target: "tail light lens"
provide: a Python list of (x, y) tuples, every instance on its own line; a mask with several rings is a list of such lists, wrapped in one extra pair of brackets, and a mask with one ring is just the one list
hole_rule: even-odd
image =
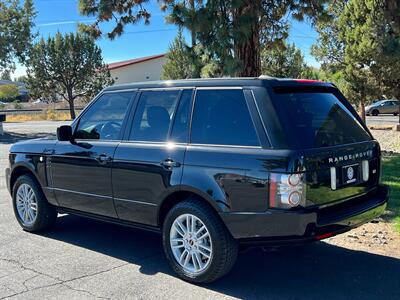
[(270, 185), (269, 200), (271, 208), (281, 208), (286, 209), (301, 206), (305, 206), (306, 194), (306, 190), (304, 174), (284, 174), (272, 173), (270, 179)]

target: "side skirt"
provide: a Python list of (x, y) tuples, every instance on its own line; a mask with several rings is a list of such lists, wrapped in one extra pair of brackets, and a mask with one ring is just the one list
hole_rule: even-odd
[(159, 227), (155, 227), (138, 223), (131, 222), (127, 221), (99, 215), (94, 214), (80, 211), (62, 207), (56, 207), (57, 211), (60, 213), (64, 213), (78, 216), (91, 219), (105, 222), (132, 228), (144, 230), (153, 232), (161, 234), (161, 230)]

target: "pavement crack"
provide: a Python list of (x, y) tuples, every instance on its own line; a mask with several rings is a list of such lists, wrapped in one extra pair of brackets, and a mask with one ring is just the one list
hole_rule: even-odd
[(50, 277), (58, 282), (38, 287), (30, 289), (26, 286), (26, 282), (22, 283), (26, 289), (17, 293), (0, 298), (0, 300), (8, 298), (12, 298), (26, 293), (32, 291), (55, 286), (62, 285), (72, 290), (79, 292), (84, 292), (94, 297), (102, 299), (110, 299), (104, 297), (95, 295), (89, 291), (82, 289), (77, 289), (67, 284), (77, 280), (87, 278), (108, 272), (109, 272), (122, 267), (130, 264), (131, 263), (126, 263), (115, 266), (111, 268), (93, 273), (72, 278), (65, 280), (60, 279), (47, 274), (42, 273), (35, 270), (31, 268), (25, 266), (16, 260), (0, 258), (0, 260), (16, 264), (22, 268), (22, 269), (31, 271), (36, 273), (36, 275), (26, 280), (27, 281), (37, 276), (41, 275)]

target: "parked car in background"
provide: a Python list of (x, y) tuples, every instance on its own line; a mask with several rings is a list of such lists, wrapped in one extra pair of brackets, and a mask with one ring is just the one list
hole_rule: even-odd
[(12, 198), (16, 219), (25, 231), (35, 232), (49, 228), (56, 221), (58, 213), (68, 213), (119, 224), (157, 231), (162, 234), (164, 251), (173, 270), (182, 278), (190, 282), (201, 283), (214, 281), (229, 272), (236, 260), (239, 245), (261, 245), (280, 246), (321, 240), (349, 230), (373, 219), (384, 212), (387, 200), (388, 188), (380, 183), (381, 153), (379, 145), (350, 104), (336, 87), (328, 83), (309, 80), (254, 79), (221, 79), (166, 81), (119, 85), (107, 88), (89, 104), (70, 126), (59, 126), (56, 139), (47, 138), (21, 142), (13, 145), (10, 150), (6, 179)]
[(368, 106), (366, 106), (365, 110), (367, 115), (378, 116), (376, 115), (383, 114), (390, 114), (397, 115), (399, 112), (399, 105), (400, 101), (396, 100), (380, 100)]

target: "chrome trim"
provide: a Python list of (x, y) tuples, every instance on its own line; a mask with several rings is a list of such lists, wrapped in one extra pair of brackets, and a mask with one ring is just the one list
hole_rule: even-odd
[(50, 187), (43, 187), (46, 189), (59, 191), (66, 192), (83, 195), (87, 196), (91, 196), (109, 199), (112, 199), (120, 201), (131, 202), (146, 205), (155, 206), (159, 206), (156, 204), (152, 203), (148, 203), (140, 201), (131, 200), (122, 198), (113, 198), (115, 197), (101, 195), (89, 193), (74, 191), (65, 189)]
[(181, 147), (185, 147), (189, 144), (185, 143), (181, 143), (167, 142), (160, 142), (142, 141), (134, 141), (124, 140), (120, 142), (119, 145), (131, 144), (141, 146), (145, 145), (146, 146), (163, 146), (167, 148)]
[(239, 86), (208, 86), (206, 87), (197, 87), (194, 89), (199, 90), (243, 90), (243, 87)]
[(145, 202), (133, 200), (121, 198), (114, 198), (114, 200), (122, 201), (125, 202), (129, 202), (145, 205), (154, 206), (158, 206), (157, 204)]
[(369, 161), (367, 160), (363, 160), (362, 163), (362, 173), (363, 181), (366, 182), (369, 180)]
[(124, 92), (137, 91), (140, 89), (138, 88), (132, 88), (130, 89), (124, 89), (108, 90), (103, 90), (103, 94), (108, 93), (117, 93)]
[(193, 86), (187, 86), (179, 87), (175, 86), (173, 87), (166, 87), (148, 88), (139, 88), (138, 91), (156, 91), (173, 90), (178, 90), (195, 89), (195, 87)]
[(230, 148), (240, 148), (257, 149), (262, 149), (262, 147), (260, 146), (250, 146), (236, 145), (232, 145), (214, 144), (188, 144), (188, 146), (201, 147), (213, 147)]
[(58, 188), (52, 187), (46, 187), (44, 188), (53, 190), (57, 191), (66, 192), (77, 194), (88, 196), (92, 196), (96, 197), (109, 199), (113, 199), (113, 197), (109, 196), (100, 195), (96, 194), (81, 192), (70, 190)]
[(336, 188), (336, 178), (337, 180), (336, 173), (336, 167), (332, 167), (330, 168), (331, 180), (331, 188), (332, 190), (336, 190), (337, 186)]

